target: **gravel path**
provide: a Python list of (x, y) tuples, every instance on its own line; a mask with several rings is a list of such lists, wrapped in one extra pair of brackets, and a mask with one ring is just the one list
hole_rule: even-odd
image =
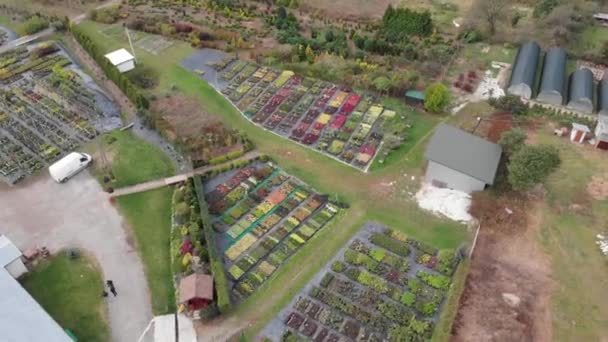
[(117, 297), (108, 296), (108, 312), (112, 341), (121, 342), (135, 342), (152, 317), (149, 292), (142, 264), (137, 252), (133, 245), (133, 239), (123, 226), (124, 222), (118, 211), (111, 203), (96, 180), (85, 170), (65, 184), (57, 184), (46, 174), (36, 179), (32, 179), (13, 188), (0, 188), (0, 221), (4, 223), (0, 227), (0, 233), (5, 234), (22, 250), (38, 246), (47, 246), (52, 253), (67, 247), (77, 247), (90, 252), (101, 266), (104, 279), (113, 279), (118, 293)]

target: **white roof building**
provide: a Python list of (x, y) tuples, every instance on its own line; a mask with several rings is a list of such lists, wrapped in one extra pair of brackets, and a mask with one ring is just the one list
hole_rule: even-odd
[(21, 266), (26, 270), (21, 261), (21, 251), (5, 236), (0, 234), (0, 341), (5, 342), (39, 341), (52, 342), (74, 342), (61, 327), (30, 295), (15, 278), (19, 275), (12, 274), (21, 270)]
[(129, 71), (135, 68), (135, 57), (125, 49), (121, 47), (121, 49), (111, 52), (105, 55), (105, 59), (106, 58), (122, 73)]

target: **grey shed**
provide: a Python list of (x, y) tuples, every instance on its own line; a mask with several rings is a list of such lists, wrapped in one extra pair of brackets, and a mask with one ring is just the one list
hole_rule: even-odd
[(593, 113), (593, 73), (588, 69), (584, 68), (576, 71), (571, 75), (569, 91), (569, 101), (567, 105), (570, 108), (577, 111), (589, 114)]
[(470, 193), (470, 192), (483, 190), (487, 184), (493, 184), (502, 152), (500, 146), (455, 127), (444, 124), (440, 124), (434, 134), (426, 150), (425, 156), (428, 161), (425, 180), (437, 186), (446, 187)]
[(514, 67), (511, 77), (510, 84), (507, 90), (510, 93), (527, 99), (531, 99), (532, 95), (536, 72), (538, 64), (538, 60), (540, 55), (540, 46), (535, 42), (528, 42), (519, 48)]
[(606, 75), (602, 81), (600, 83), (598, 89), (599, 93), (598, 94), (598, 107), (599, 115), (608, 116), (608, 69), (605, 73)]
[(562, 105), (564, 101), (564, 94), (567, 56), (566, 51), (562, 48), (554, 47), (549, 50), (546, 55), (543, 70), (540, 91), (537, 99), (540, 101), (555, 105)]

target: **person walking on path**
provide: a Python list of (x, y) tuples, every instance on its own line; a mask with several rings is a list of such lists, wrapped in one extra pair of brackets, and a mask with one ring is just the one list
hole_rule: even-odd
[(112, 280), (107, 280), (107, 285), (110, 291), (114, 296), (115, 297), (117, 296), (117, 292), (114, 285)]

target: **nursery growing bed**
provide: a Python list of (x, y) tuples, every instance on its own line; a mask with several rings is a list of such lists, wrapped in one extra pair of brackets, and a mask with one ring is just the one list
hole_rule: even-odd
[(257, 162), (241, 168), (221, 174), (207, 183), (206, 190), (206, 197), (212, 216), (213, 225), (216, 232), (216, 244), (222, 254), (232, 293), (233, 301), (240, 301), (253, 293), (278, 269), (337, 214), (339, 210), (337, 206), (329, 202), (327, 196), (319, 194), (298, 179), (289, 175), (271, 163)]
[(250, 121), (258, 126), (275, 134), (317, 151), (335, 160), (364, 171), (368, 170), (382, 144), (384, 135), (382, 123), (385, 119), (394, 117), (396, 113), (378, 102), (374, 97), (361, 95), (348, 88), (322, 81), (296, 75), (290, 71), (278, 71), (240, 60), (233, 59), (225, 54), (223, 59), (217, 60), (222, 55), (211, 49), (204, 49), (182, 61), (181, 65), (187, 69), (198, 74), (222, 94)]
[(0, 160), (0, 178), (8, 184), (14, 184), (64, 155), (73, 151), (82, 144), (94, 138), (101, 132), (119, 127), (121, 123), (119, 111), (107, 97), (91, 82), (82, 78), (80, 70), (58, 44), (46, 42), (13, 49), (0, 54), (0, 64), (4, 72), (0, 76), (0, 91), (4, 94), (0, 99)]
[(407, 340), (429, 340), (432, 336), (434, 325), (438, 320), (448, 290), (451, 284), (451, 277), (460, 261), (454, 250), (438, 250), (409, 238), (404, 234), (375, 223), (367, 223), (305, 287), (261, 332), (259, 336), (276, 342), (299, 338), (317, 341), (332, 340), (396, 341)]

